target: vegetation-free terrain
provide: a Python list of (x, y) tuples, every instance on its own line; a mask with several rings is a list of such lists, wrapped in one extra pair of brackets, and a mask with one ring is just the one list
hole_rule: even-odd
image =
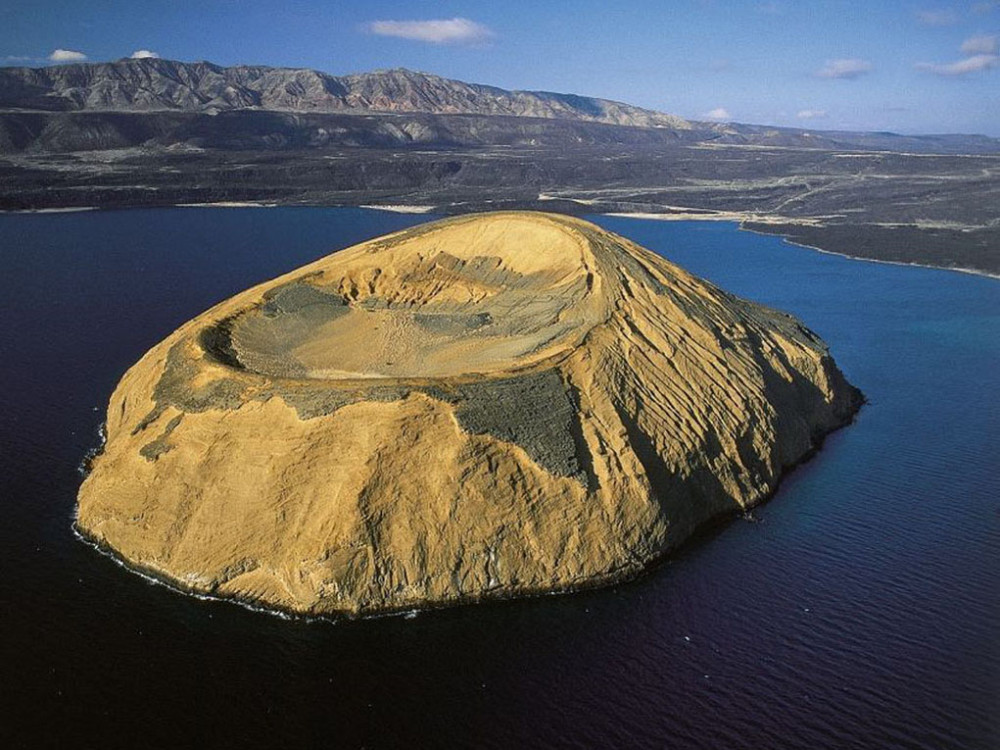
[(982, 136), (906, 136), (889, 133), (846, 133), (693, 121), (605, 100), (542, 92), (512, 92), (401, 70), (337, 77), (312, 71), (243, 66), (233, 68), (148, 59), (37, 69), (0, 68), (0, 209), (157, 206), (184, 203), (241, 202), (318, 205), (415, 205), (444, 214), (517, 207), (571, 213), (630, 212), (674, 217), (734, 219), (751, 229), (785, 235), (797, 242), (852, 256), (1000, 273), (1000, 141)]

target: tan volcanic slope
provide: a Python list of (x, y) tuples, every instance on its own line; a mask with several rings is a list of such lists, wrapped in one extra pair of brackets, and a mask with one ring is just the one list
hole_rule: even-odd
[(139, 568), (188, 590), (244, 599), (295, 612), (362, 614), (593, 585), (628, 577), (687, 538), (704, 521), (760, 503), (775, 487), (781, 471), (809, 454), (823, 434), (847, 422), (861, 402), (817, 337), (789, 316), (733, 297), (623, 238), (578, 219), (537, 213), (495, 213), (439, 221), (355, 246), (234, 296), (182, 326), (129, 369), (110, 400), (106, 444), (79, 492), (78, 525), (84, 534)]

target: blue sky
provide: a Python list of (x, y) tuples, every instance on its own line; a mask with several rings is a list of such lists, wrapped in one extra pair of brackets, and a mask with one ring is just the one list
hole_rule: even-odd
[(1000, 1), (969, 0), (965, 2), (846, 0), (811, 2), (804, 0), (631, 0), (444, 2), (372, 0), (363, 3), (332, 0), (178, 0), (152, 3), (141, 0), (28, 0), (0, 5), (0, 65), (41, 65), (83, 54), (91, 61), (112, 60), (143, 50), (171, 59), (309, 67), (337, 74), (400, 66), (465, 80), (511, 88), (551, 90), (611, 98), (688, 117), (825, 129), (890, 130), (907, 133), (960, 132), (1000, 136)]

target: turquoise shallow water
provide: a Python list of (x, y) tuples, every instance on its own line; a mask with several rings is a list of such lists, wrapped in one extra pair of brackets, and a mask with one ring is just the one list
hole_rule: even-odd
[(739, 232), (734, 225), (591, 217), (737, 294), (790, 311), (825, 338), (844, 372), (871, 399), (854, 425), (831, 436), (817, 458), (796, 470), (755, 518), (714, 530), (639, 581), (602, 591), (353, 623), (290, 622), (228, 604), (190, 599), (128, 573), (75, 539), (70, 529), (80, 460), (96, 444), (101, 412), (122, 371), (173, 328), (227, 295), (347, 244), (427, 219), (354, 209), (177, 209), (0, 217), (0, 573), (0, 739), (6, 747), (51, 745), (61, 738), (80, 746), (162, 746), (850, 748), (995, 748), (1000, 746), (1000, 586), (1000, 410), (1000, 282), (961, 274), (859, 262), (788, 246), (778, 239)]

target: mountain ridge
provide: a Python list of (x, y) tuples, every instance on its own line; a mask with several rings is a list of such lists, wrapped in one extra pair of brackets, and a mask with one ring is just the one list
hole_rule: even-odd
[(37, 68), (0, 68), (0, 210), (26, 210), (91, 206), (104, 208), (244, 201), (298, 205), (419, 205), (446, 214), (519, 207), (575, 213), (623, 212), (743, 221), (757, 231), (776, 232), (810, 246), (854, 256), (998, 273), (997, 177), (1000, 139), (966, 135), (905, 135), (882, 132), (851, 132), (681, 120), (607, 100), (543, 92), (516, 92), (397, 69), (337, 77), (309, 70), (246, 66), (227, 69), (209, 62), (185, 63), (159, 59)]
[(498, 115), (571, 120), (651, 128), (692, 129), (692, 124), (683, 118), (606, 99), (544, 91), (507, 90), (497, 87), (454, 80), (432, 74), (396, 68), (337, 76), (311, 69), (245, 65), (225, 67), (206, 61), (190, 63), (154, 58), (96, 63), (81, 63), (40, 68), (0, 68), (0, 108), (71, 112), (147, 112), (176, 111), (214, 113), (247, 109), (323, 113), (409, 113)]
[[(819, 149), (858, 148), (862, 150), (929, 153), (1000, 153), (1000, 139), (974, 134), (941, 134), (907, 135), (881, 131), (863, 132), (809, 129), (730, 122), (722, 123), (693, 120), (608, 99), (538, 90), (509, 90), (490, 85), (466, 82), (404, 68), (391, 68), (336, 76), (312, 69), (255, 65), (223, 66), (207, 61), (183, 62), (159, 58), (125, 59), (109, 62), (92, 62), (43, 67), (0, 67), (0, 151), (10, 151), (18, 137), (31, 144), (42, 126), (9, 122), (12, 115), (74, 116), (142, 115), (160, 119), (174, 115), (206, 116), (267, 113), (294, 116), (451, 117), (457, 115), (496, 119), (515, 118), (562, 125), (604, 126), (645, 131), (652, 136), (630, 135), (621, 129), (609, 139), (621, 143), (646, 142), (650, 136), (662, 143), (677, 138), (689, 142)], [(415, 137), (413, 142), (472, 145), (477, 138)], [(565, 138), (583, 143), (606, 141), (609, 136), (564, 134)], [(509, 138), (486, 139), (478, 145), (504, 145)], [(142, 145), (116, 138), (116, 147)], [(296, 141), (296, 136), (284, 135), (281, 140)], [(424, 132), (423, 123), (411, 127)]]

